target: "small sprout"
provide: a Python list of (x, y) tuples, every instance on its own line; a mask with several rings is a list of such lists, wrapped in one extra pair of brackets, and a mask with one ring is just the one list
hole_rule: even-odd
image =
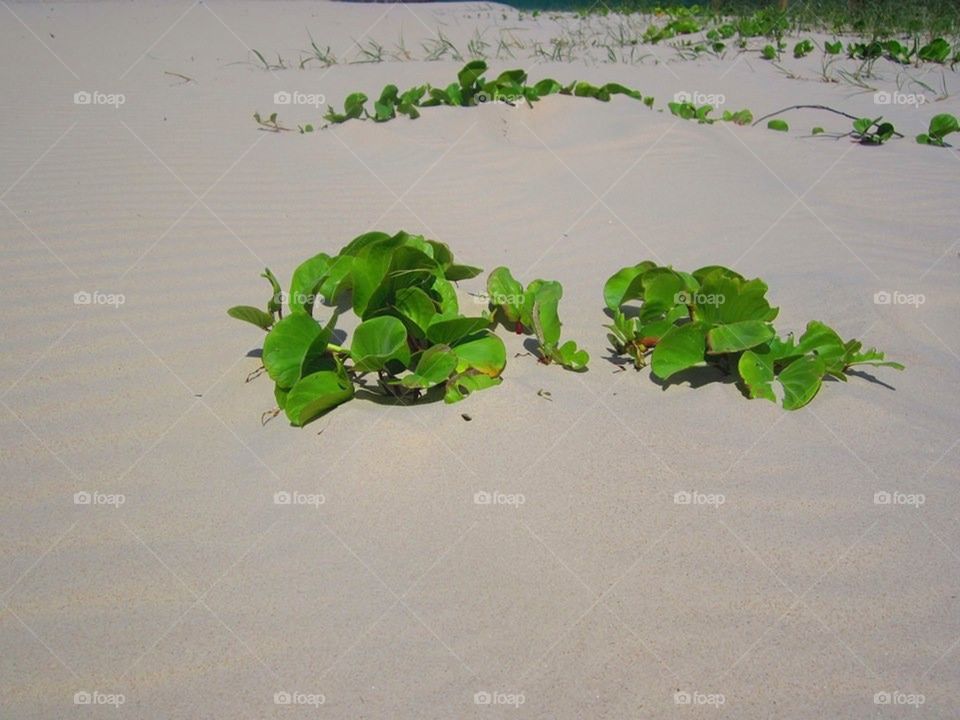
[(917, 136), (916, 141), (920, 144), (930, 145), (942, 147), (949, 147), (949, 145), (944, 139), (946, 135), (955, 132), (960, 131), (960, 120), (956, 117), (947, 113), (934, 115), (930, 122), (928, 132)]
[(789, 127), (787, 122), (779, 119), (772, 119), (767, 124), (768, 129), (783, 132), (789, 131)]
[(257, 124), (261, 126), (260, 129), (272, 132), (288, 131), (290, 129), (280, 125), (278, 121), (278, 116), (276, 112), (272, 113), (267, 120), (263, 120), (258, 112), (254, 112), (253, 117)]
[(882, 116), (875, 119), (860, 118), (853, 121), (853, 137), (862, 144), (869, 145), (881, 145), (886, 142), (897, 133), (892, 123), (886, 122), (881, 122)]

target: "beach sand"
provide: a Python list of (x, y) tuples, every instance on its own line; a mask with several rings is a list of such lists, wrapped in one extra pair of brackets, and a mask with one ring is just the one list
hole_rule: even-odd
[[(266, 718), (298, 713), (337, 718), (770, 718), (957, 717), (960, 713), (960, 447), (960, 285), (960, 154), (914, 143), (935, 112), (960, 113), (960, 77), (948, 68), (913, 72), (949, 99), (881, 108), (851, 84), (820, 82), (820, 53), (783, 63), (794, 79), (751, 54), (682, 61), (663, 44), (638, 63), (606, 63), (603, 48), (565, 62), (491, 58), (492, 71), (523, 66), (533, 78), (624, 83), (656, 97), (656, 111), (622, 96), (607, 103), (555, 95), (528, 107), (426, 108), (418, 121), (352, 122), (311, 134), (260, 132), (250, 115), (277, 111), (287, 128), (321, 119), (313, 105), (274, 106), (276, 91), (322, 94), (339, 108), (348, 92), (453, 80), (462, 63), (449, 57), (427, 63), (421, 43), (441, 28), (460, 47), (484, 27), (493, 43), (508, 26), (529, 45), (579, 21), (526, 15), (492, 4), (358, 5), (255, 1), (239, 3), (11, 3), (1, 9), (0, 309), (5, 349), (0, 355), (0, 713), (1, 717)], [(562, 281), (564, 333), (591, 351), (589, 373), (541, 366), (512, 335), (503, 385), (455, 405), (397, 407), (355, 400), (300, 430), (260, 417), (275, 404), (268, 377), (244, 381), (259, 365), (260, 331), (225, 316), (231, 304), (263, 305), (269, 287), (257, 274), (267, 265), (285, 282), (301, 259), (337, 248), (368, 229), (421, 233), (449, 244), (462, 262)], [(785, 331), (819, 319), (908, 366), (826, 384), (809, 408), (790, 413), (763, 401), (747, 401), (730, 382), (658, 386), (646, 370), (620, 372), (607, 358), (601, 287), (613, 271), (648, 258), (684, 269), (719, 263), (767, 281)], [(679, 91), (725, 94), (725, 108), (763, 114), (797, 103), (823, 103), (856, 115), (886, 115), (907, 138), (877, 148), (807, 134), (815, 124), (843, 133), (850, 121), (813, 110), (789, 113), (790, 133), (723, 123), (702, 126), (659, 111)], [(370, 38), (391, 48), (402, 36), (414, 60), (297, 67), (309, 36), (347, 61)], [(896, 92), (897, 68), (881, 60), (872, 85)], [(77, 92), (124, 95), (124, 104), (74, 104)], [(722, 504), (677, 504), (682, 492), (722, 496)], [(284, 59), (287, 69), (263, 70), (250, 49)], [(461, 283), (465, 308), (484, 287), (483, 276)], [(277, 505), (277, 491), (313, 496), (314, 504)], [(876, 493), (922, 498), (923, 503), (878, 504)], [(476, 504), (482, 492), (515, 496), (512, 504)], [(877, 305), (879, 291), (921, 300)]]

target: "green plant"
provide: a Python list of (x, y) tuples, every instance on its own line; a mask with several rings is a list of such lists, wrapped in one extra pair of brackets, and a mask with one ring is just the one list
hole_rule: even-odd
[(932, 145), (942, 147), (950, 146), (944, 140), (946, 135), (955, 132), (960, 131), (960, 120), (956, 117), (950, 114), (945, 113), (936, 115), (930, 120), (928, 132), (917, 136), (916, 140), (919, 144)]
[(860, 143), (868, 145), (881, 145), (887, 141), (896, 134), (893, 124), (888, 122), (881, 122), (882, 116), (875, 119), (865, 118), (859, 118), (853, 121), (853, 135)]
[(722, 117), (723, 121), (733, 122), (738, 125), (750, 125), (753, 121), (753, 114), (748, 108), (733, 112), (729, 111), (724, 111)]
[[(766, 301), (767, 285), (760, 279), (748, 280), (734, 271), (721, 266), (707, 266), (688, 274), (648, 261), (620, 269), (604, 285), (604, 301), (613, 318), (608, 337), (615, 353), (630, 357), (637, 368), (645, 366), (648, 354), (653, 374), (664, 382), (690, 368), (712, 366), (737, 377), (747, 397), (777, 401), (772, 382), (779, 381), (784, 409), (793, 410), (808, 404), (819, 390), (826, 376), (845, 381), (851, 368), (858, 365), (887, 366), (903, 370), (903, 365), (885, 360), (884, 354), (873, 348), (861, 353), (862, 344), (855, 340), (844, 342), (832, 329), (820, 322), (811, 322), (798, 340), (791, 335), (781, 340), (772, 324), (779, 312)], [(627, 303), (640, 300), (640, 308), (626, 308)]]
[(264, 70), (271, 71), (285, 69), (285, 65), (283, 59), (278, 55), (278, 63), (276, 64), (269, 63), (265, 58), (262, 53), (255, 49), (252, 49), (252, 51), (258, 59), (262, 65)]
[(418, 108), (444, 105), (459, 107), (473, 106), (489, 102), (505, 102), (509, 104), (525, 102), (531, 105), (544, 96), (555, 94), (589, 97), (605, 102), (620, 93), (652, 106), (653, 98), (644, 98), (640, 92), (617, 83), (610, 83), (600, 86), (581, 81), (575, 81), (565, 86), (550, 78), (543, 79), (532, 85), (527, 84), (527, 72), (519, 69), (505, 71), (493, 79), (488, 80), (483, 76), (489, 68), (484, 60), (475, 60), (466, 64), (459, 72), (456, 81), (443, 88), (433, 87), (427, 84), (416, 86), (400, 94), (396, 85), (386, 85), (374, 105), (373, 115), (366, 110), (367, 96), (362, 93), (353, 93), (346, 98), (343, 113), (338, 113), (330, 107), (324, 117), (329, 123), (341, 123), (353, 119), (372, 119), (378, 122), (394, 119), (399, 112), (415, 120), (420, 114)]
[[(284, 316), (280, 284), (268, 269), (264, 274), (272, 285), (266, 311), (250, 306), (231, 307), (227, 314), (266, 330), (261, 361), (275, 385), (274, 398), (293, 425), (300, 426), (361, 393), (385, 395), (401, 401), (415, 400), (425, 394), (455, 403), (475, 391), (498, 385), (506, 362), (504, 342), (490, 331), (490, 316), (470, 317), (461, 314), (453, 283), (479, 274), (481, 269), (456, 263), (447, 245), (401, 231), (393, 236), (373, 231), (355, 238), (334, 257), (321, 253), (298, 265), (292, 276), (287, 297), (288, 314)], [(325, 323), (312, 317), (318, 303), (339, 308), (349, 306), (360, 320), (348, 346), (333, 342), (338, 311), (334, 309)]]
[(808, 39), (805, 39), (795, 44), (793, 51), (794, 58), (798, 59), (804, 57), (814, 50), (814, 45), (812, 41)]
[(708, 117), (709, 113), (714, 109), (712, 105), (706, 104), (699, 107), (689, 102), (669, 102), (668, 106), (671, 113), (676, 116), (688, 120), (696, 120), (700, 124), (712, 124), (715, 120)]
[(824, 45), (825, 51), (828, 54), (833, 55), (837, 55), (841, 53), (843, 48), (843, 45), (841, 41), (833, 41), (835, 42), (826, 41)]
[(937, 38), (920, 48), (917, 53), (918, 58), (925, 61), (943, 64), (949, 58), (951, 50), (950, 44), (942, 38)]
[(526, 288), (514, 278), (506, 267), (498, 267), (489, 274), (487, 286), (491, 318), (497, 320), (518, 333), (533, 333), (538, 338), (540, 361), (546, 364), (554, 362), (574, 371), (585, 370), (589, 361), (588, 353), (578, 347), (575, 341), (560, 342), (561, 326), (558, 314), (558, 307), (562, 294), (562, 287), (559, 282), (538, 279), (529, 283)]
[(789, 131), (789, 126), (787, 122), (779, 119), (773, 119), (775, 120), (770, 120), (767, 124), (768, 129), (783, 132)]
[(253, 115), (255, 122), (264, 130), (274, 132), (289, 131), (290, 129), (280, 125), (278, 121), (278, 116), (276, 112), (271, 114), (268, 119), (264, 120), (257, 111)]

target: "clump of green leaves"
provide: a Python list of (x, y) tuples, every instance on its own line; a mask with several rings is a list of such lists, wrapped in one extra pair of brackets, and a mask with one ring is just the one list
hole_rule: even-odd
[(795, 44), (793, 51), (794, 58), (799, 59), (804, 57), (814, 50), (814, 43), (809, 39), (804, 39)]
[(842, 42), (838, 40), (839, 41), (826, 41), (824, 45), (824, 49), (826, 54), (833, 55), (837, 55), (841, 53), (843, 48)]
[(922, 47), (917, 51), (917, 55), (920, 60), (944, 64), (950, 56), (951, 50), (950, 44), (942, 37), (938, 37)]
[(920, 144), (937, 146), (942, 147), (949, 147), (949, 145), (944, 139), (946, 135), (955, 132), (960, 131), (960, 122), (957, 117), (947, 113), (935, 115), (930, 122), (928, 132), (917, 136), (916, 141)]
[(732, 112), (730, 111), (723, 111), (722, 120), (728, 122), (732, 122), (738, 125), (750, 125), (753, 121), (753, 113), (748, 109), (744, 109)]
[[(490, 331), (490, 316), (467, 317), (460, 312), (454, 282), (479, 275), (481, 269), (456, 263), (453, 254), (445, 244), (401, 231), (393, 236), (377, 231), (358, 236), (334, 256), (321, 253), (298, 265), (292, 276), (286, 301), (289, 314), (283, 315), (283, 292), (269, 269), (263, 275), (271, 282), (271, 295), (265, 311), (251, 306), (232, 307), (227, 314), (267, 330), (262, 356), (263, 366), (275, 383), (275, 400), (293, 425), (300, 426), (361, 393), (385, 395), (402, 401), (415, 400), (423, 395), (443, 397), (446, 402), (458, 402), (473, 392), (497, 385), (507, 360), (503, 341)], [(350, 307), (360, 320), (347, 346), (333, 342), (339, 308)], [(324, 322), (313, 316), (320, 304), (335, 307)]]
[(695, 120), (700, 124), (713, 124), (715, 120), (708, 117), (713, 110), (713, 105), (707, 104), (698, 107), (690, 102), (670, 102), (668, 105), (670, 111), (673, 115), (686, 120)]
[(289, 129), (280, 125), (278, 119), (278, 114), (275, 112), (270, 115), (267, 119), (263, 119), (259, 113), (255, 112), (253, 115), (255, 122), (259, 125), (262, 130), (273, 132), (289, 131)]
[[(712, 366), (737, 377), (746, 396), (777, 401), (773, 381), (779, 382), (784, 409), (797, 409), (812, 401), (826, 376), (845, 381), (851, 368), (858, 365), (887, 366), (903, 370), (903, 365), (885, 360), (883, 353), (871, 348), (863, 352), (860, 341), (843, 341), (835, 331), (819, 321), (810, 322), (802, 336), (780, 338), (773, 325), (779, 311), (766, 300), (767, 286), (761, 279), (748, 280), (733, 270), (720, 266), (707, 266), (688, 274), (648, 261), (621, 269), (607, 280), (603, 297), (613, 319), (608, 337), (615, 353), (630, 357), (637, 368), (645, 366), (649, 357), (653, 375), (665, 381), (690, 368)], [(639, 307), (626, 306), (639, 300)]]
[(557, 363), (568, 369), (577, 371), (586, 370), (590, 355), (572, 340), (561, 343), (561, 323), (558, 313), (558, 305), (563, 293), (560, 282), (537, 279), (529, 283), (526, 288), (512, 276), (507, 267), (497, 267), (488, 277), (487, 288), (491, 317), (519, 333), (535, 334), (539, 344), (538, 351), (542, 363)]
[(897, 133), (892, 123), (888, 122), (882, 122), (882, 116), (875, 119), (865, 118), (859, 118), (853, 121), (853, 137), (858, 140), (861, 144), (872, 145), (880, 145), (886, 142)]
[(342, 114), (330, 107), (324, 117), (330, 123), (341, 123), (353, 119), (372, 119), (378, 122), (394, 119), (398, 113), (414, 119), (420, 116), (418, 108), (440, 106), (466, 107), (492, 102), (502, 102), (512, 105), (524, 102), (530, 105), (545, 96), (555, 94), (589, 97), (605, 102), (618, 93), (642, 101), (650, 107), (654, 98), (644, 98), (640, 92), (617, 83), (610, 83), (600, 86), (577, 80), (564, 86), (549, 77), (529, 85), (526, 71), (518, 69), (505, 71), (493, 79), (486, 79), (487, 65), (484, 60), (476, 60), (466, 64), (458, 73), (457, 80), (442, 88), (427, 84), (416, 86), (400, 94), (396, 85), (387, 85), (374, 103), (374, 111), (371, 115), (365, 106), (369, 99), (362, 93), (353, 93), (346, 98)]

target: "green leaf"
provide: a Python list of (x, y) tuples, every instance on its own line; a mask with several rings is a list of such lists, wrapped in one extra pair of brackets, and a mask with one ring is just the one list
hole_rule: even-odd
[(327, 304), (336, 304), (341, 293), (351, 287), (351, 273), (353, 268), (354, 258), (349, 255), (341, 255), (333, 259), (330, 267), (320, 280), (319, 285), (315, 285), (311, 291), (315, 298)]
[(506, 364), (506, 348), (500, 337), (493, 334), (488, 334), (457, 345), (452, 348), (458, 359), (456, 370), (459, 374), (471, 370), (493, 377), (500, 375)]
[(324, 331), (320, 324), (304, 313), (293, 313), (276, 323), (265, 338), (262, 357), (264, 365), (271, 378), (282, 387), (290, 389), (299, 378), (301, 365), (306, 354), (312, 344)]
[(645, 261), (636, 265), (622, 268), (609, 278), (604, 285), (603, 292), (605, 304), (611, 310), (616, 310), (624, 303), (642, 296), (642, 281), (639, 280), (645, 272), (657, 266), (652, 261)]
[(383, 282), (390, 268), (393, 253), (397, 249), (388, 242), (372, 244), (364, 248), (355, 256), (351, 273), (353, 289), (353, 310), (359, 317), (364, 317), (369, 303), (374, 294)]
[(735, 352), (749, 349), (765, 343), (774, 337), (776, 333), (771, 324), (760, 320), (748, 320), (716, 326), (710, 329), (707, 335), (709, 351), (713, 354)]
[(253, 324), (265, 330), (269, 330), (273, 323), (273, 316), (266, 312), (255, 307), (249, 306), (235, 306), (227, 310), (227, 314), (231, 317)]
[(314, 294), (317, 286), (329, 269), (331, 264), (331, 257), (324, 253), (320, 253), (297, 266), (290, 281), (290, 292), (288, 303), (292, 311), (297, 311), (311, 314), (315, 299)]
[(771, 308), (765, 297), (768, 287), (761, 279), (747, 281), (715, 270), (703, 279), (694, 310), (695, 318), (713, 325), (742, 322), (748, 320), (772, 321), (778, 314), (777, 308)]
[(948, 113), (944, 113), (933, 116), (930, 121), (928, 134), (932, 138), (941, 139), (950, 133), (960, 131), (960, 120), (956, 117)]
[(453, 376), (447, 383), (444, 400), (448, 403), (455, 403), (465, 398), (473, 392), (493, 387), (500, 384), (501, 378), (468, 371), (464, 373)]
[(778, 131), (785, 132), (789, 131), (789, 127), (786, 121), (778, 119), (772, 119), (767, 124), (768, 129)]
[(544, 96), (559, 93), (561, 90), (561, 85), (555, 80), (548, 78), (540, 81), (534, 84), (533, 88), (538, 96)]
[(427, 389), (445, 381), (455, 372), (458, 361), (457, 355), (446, 345), (434, 345), (423, 352), (420, 357), (415, 370), (412, 374), (404, 377), (401, 383), (406, 387), (415, 387)]
[(444, 274), (447, 280), (454, 282), (472, 278), (482, 273), (482, 268), (472, 266), (456, 264), (451, 264), (445, 269)]
[(483, 317), (463, 317), (447, 318), (438, 314), (427, 329), (427, 337), (431, 342), (452, 345), (490, 326), (490, 319)]
[(508, 268), (502, 266), (494, 269), (489, 275), (487, 282), (487, 290), (490, 306), (495, 310), (499, 309), (507, 323), (514, 324), (520, 320), (524, 296), (523, 285), (513, 278)]
[(554, 346), (559, 342), (561, 331), (561, 324), (558, 314), (558, 307), (562, 294), (562, 287), (559, 282), (553, 281), (543, 282), (536, 293), (532, 315), (532, 319), (535, 332), (542, 346)]
[(826, 369), (823, 361), (818, 357), (810, 355), (798, 359), (790, 364), (778, 374), (777, 378), (784, 390), (783, 407), (788, 410), (795, 410), (809, 403), (815, 396), (821, 387), (822, 379)]
[(667, 380), (673, 375), (686, 369), (696, 366), (705, 365), (706, 335), (704, 328), (699, 323), (689, 323), (681, 326), (676, 326), (664, 335), (654, 349), (651, 359), (652, 372), (662, 380)]
[(351, 342), (350, 354), (357, 372), (366, 372), (380, 370), (386, 367), (387, 363), (395, 360), (406, 366), (410, 360), (410, 352), (407, 342), (407, 331), (401, 320), (391, 316), (380, 316), (363, 321), (355, 330)]
[(436, 294), (439, 299), (440, 309), (441, 314), (448, 316), (458, 315), (459, 311), (459, 305), (455, 288), (452, 283), (444, 278), (437, 277), (434, 281), (431, 287), (432, 291)]
[(589, 355), (586, 350), (580, 349), (572, 339), (565, 342), (559, 347), (554, 355), (554, 359), (564, 367), (571, 370), (578, 371), (586, 369), (589, 362)]
[(261, 276), (270, 282), (273, 293), (267, 304), (267, 312), (274, 314), (282, 314), (282, 289), (277, 279), (268, 267), (265, 269)]
[(776, 402), (776, 398), (772, 388), (772, 382), (774, 378), (773, 358), (770, 352), (762, 353), (748, 350), (741, 355), (738, 364), (738, 372), (752, 399), (761, 398)]
[(322, 414), (353, 397), (354, 391), (352, 382), (342, 374), (334, 371), (322, 371), (307, 376), (299, 380), (291, 389), (285, 400), (284, 410), (291, 423), (295, 426), (302, 426)]
[(462, 88), (466, 89), (475, 86), (480, 77), (488, 70), (487, 65), (485, 61), (481, 60), (476, 60), (468, 63), (458, 72), (458, 80)]
[(417, 287), (401, 288), (396, 294), (394, 307), (417, 331), (417, 336), (422, 338), (426, 336), (427, 329), (431, 321), (437, 314), (437, 308), (434, 302), (425, 291)]

